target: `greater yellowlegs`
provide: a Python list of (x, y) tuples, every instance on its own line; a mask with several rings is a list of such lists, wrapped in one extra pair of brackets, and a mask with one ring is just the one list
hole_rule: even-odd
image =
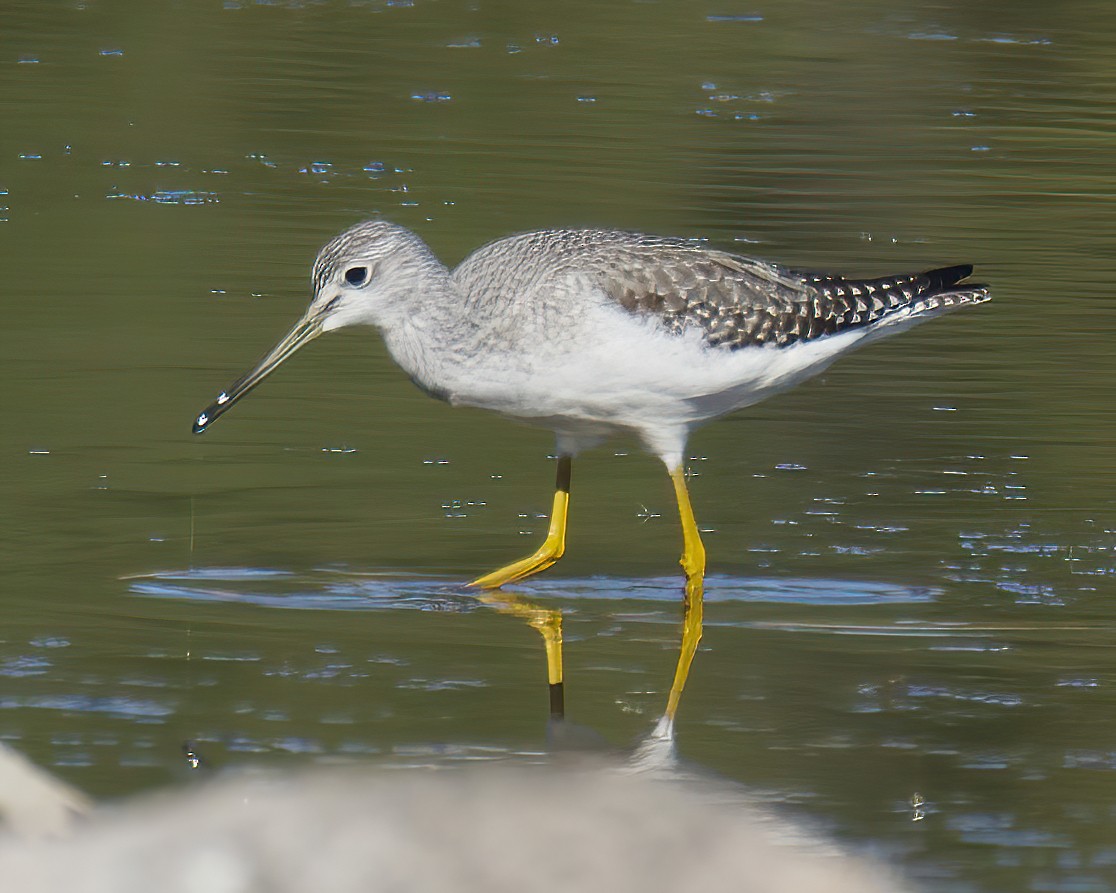
[[(472, 587), (491, 591), (549, 568), (564, 552), (572, 457), (615, 433), (632, 432), (665, 464), (674, 486), (682, 529), (686, 605), (681, 653), (661, 729), (668, 733), (700, 634), (705, 552), (687, 493), (683, 459), (687, 436), (696, 425), (754, 403), (815, 374), (852, 348), (954, 308), (988, 300), (986, 286), (963, 282), (973, 271), (968, 264), (870, 280), (797, 272), (775, 264), (722, 251), (692, 241), (608, 230), (545, 230), (506, 237), (478, 249), (451, 272), (415, 233), (385, 221), (366, 221), (336, 236), (321, 249), (312, 268), (313, 297), (305, 314), (278, 344), (195, 419), (193, 430), (199, 434), (299, 348), (322, 333), (353, 324), (372, 324), (380, 330), (391, 356), (423, 391), (453, 404), (481, 407), (551, 428), (557, 437), (557, 483), (547, 538), (533, 554), (473, 580)], [(552, 696), (561, 686), (560, 629), (555, 615), (518, 604), (546, 638)]]

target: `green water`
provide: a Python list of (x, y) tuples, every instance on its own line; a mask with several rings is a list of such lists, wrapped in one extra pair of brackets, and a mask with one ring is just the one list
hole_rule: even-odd
[[(426, 399), (393, 366), (372, 330), (323, 337), (199, 439), (188, 433), (192, 416), (290, 326), (307, 301), (309, 264), (322, 241), (375, 213), (415, 229), (451, 264), (491, 237), (547, 225), (607, 225), (694, 237), (792, 265), (868, 275), (971, 260), (996, 300), (866, 348), (798, 389), (699, 431), (691, 443), (692, 495), (710, 556), (707, 630), (678, 719), (681, 757), (786, 803), (851, 845), (873, 849), (932, 890), (1116, 889), (1116, 734), (1114, 434), (1116, 254), (1112, 251), (1116, 14), (1103, 4), (687, 3), (122, 3), (8, 3), (0, 15), (0, 373), (4, 377), (0, 442), (0, 736), (78, 785), (108, 798), (165, 783), (183, 774), (185, 740), (216, 766), (370, 755), (391, 761), (515, 757), (545, 748), (545, 665), (536, 633), (465, 598), (454, 585), (533, 548), (545, 528), (553, 472), (549, 434)], [(664, 705), (678, 634), (678, 539), (670, 484), (657, 461), (618, 441), (576, 461), (568, 557), (530, 592), (566, 614), (568, 714), (620, 747), (647, 733)]]

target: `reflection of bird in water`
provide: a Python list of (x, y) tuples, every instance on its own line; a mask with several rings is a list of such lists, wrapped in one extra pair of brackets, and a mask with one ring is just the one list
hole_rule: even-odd
[[(617, 432), (631, 432), (664, 463), (673, 483), (682, 527), (686, 614), (681, 655), (660, 731), (668, 736), (688, 668), (701, 634), (701, 606), (705, 553), (687, 494), (683, 457), (688, 434), (698, 424), (758, 401), (817, 373), (853, 347), (949, 310), (989, 299), (985, 286), (961, 283), (973, 269), (966, 265), (874, 279), (848, 279), (835, 275), (802, 273), (683, 240), (601, 230), (549, 230), (506, 237), (476, 251), (450, 272), (414, 232), (386, 222), (369, 220), (342, 232), (322, 248), (313, 267), (313, 297), (306, 313), (268, 354), (195, 419), (194, 432), (200, 433), (301, 346), (326, 331), (362, 322), (379, 328), (393, 358), (423, 390), (450, 403), (485, 408), (551, 428), (557, 436), (557, 483), (548, 535), (535, 553), (476, 579), (471, 586), (490, 591), (548, 568), (563, 555), (572, 457)], [(527, 617), (546, 637), (553, 698), (561, 699), (560, 627), (557, 616), (501, 594), (494, 602)]]

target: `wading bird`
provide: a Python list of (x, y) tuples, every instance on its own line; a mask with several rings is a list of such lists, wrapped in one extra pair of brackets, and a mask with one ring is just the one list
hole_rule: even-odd
[[(973, 270), (968, 264), (866, 280), (802, 272), (680, 239), (604, 230), (546, 230), (509, 236), (478, 249), (450, 271), (414, 231), (383, 221), (366, 221), (336, 236), (321, 249), (312, 268), (313, 295), (308, 310), (280, 342), (197, 417), (192, 430), (199, 434), (302, 346), (324, 332), (359, 323), (378, 327), (392, 357), (421, 389), (452, 404), (485, 408), (552, 429), (557, 439), (557, 482), (548, 533), (535, 553), (475, 579), (470, 586), (489, 592), (547, 569), (563, 555), (573, 456), (618, 432), (632, 433), (664, 463), (672, 481), (681, 522), (685, 601), (682, 647), (660, 732), (669, 737), (682, 688), (701, 634), (705, 552), (687, 493), (683, 462), (685, 443), (694, 426), (761, 400), (819, 372), (853, 348), (949, 310), (987, 301), (986, 286), (964, 282)], [(506, 597), (503, 608), (526, 616), (546, 640), (553, 712), (561, 714), (561, 633), (557, 612), (543, 611)]]

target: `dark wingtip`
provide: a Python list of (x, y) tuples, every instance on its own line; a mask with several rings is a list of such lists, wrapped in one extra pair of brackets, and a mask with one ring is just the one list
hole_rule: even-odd
[(939, 268), (928, 271), (924, 274), (931, 280), (932, 285), (936, 288), (945, 289), (956, 285), (971, 275), (973, 271), (973, 264), (962, 264)]

